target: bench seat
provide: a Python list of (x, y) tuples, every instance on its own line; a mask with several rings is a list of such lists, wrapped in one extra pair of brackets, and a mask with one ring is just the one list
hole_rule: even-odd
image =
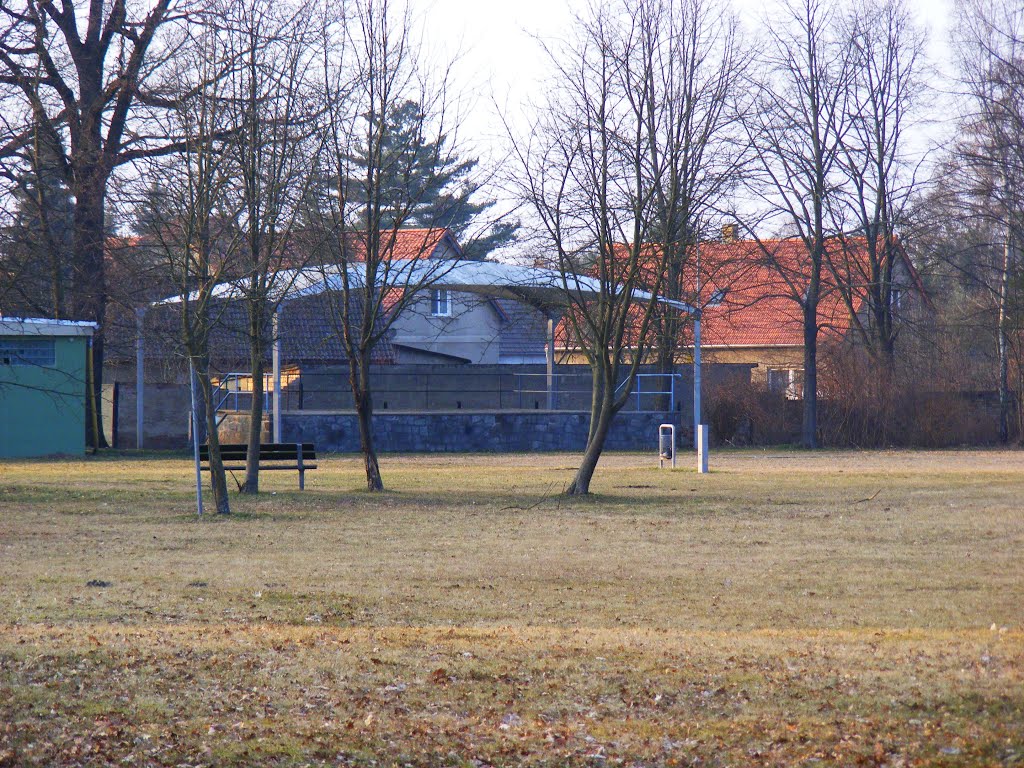
[[(259, 471), (291, 470), (299, 472), (299, 489), (304, 489), (304, 471), (317, 468), (315, 446), (311, 443), (265, 443), (260, 445), (259, 464)], [(248, 455), (248, 444), (221, 444), (220, 449), (221, 458), (225, 470), (241, 471), (246, 469), (245, 463)], [(209, 471), (209, 445), (201, 445), (200, 450), (200, 459), (203, 471)]]

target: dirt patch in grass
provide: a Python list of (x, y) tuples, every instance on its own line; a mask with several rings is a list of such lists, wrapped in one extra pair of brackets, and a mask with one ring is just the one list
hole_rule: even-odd
[(711, 476), (657, 469), (651, 456), (614, 454), (601, 461), (593, 499), (567, 500), (558, 495), (573, 456), (400, 456), (384, 462), (387, 494), (361, 492), (360, 462), (353, 457), (326, 457), (300, 494), (288, 473), (269, 473), (257, 499), (232, 498), (237, 516), (196, 520), (188, 492), (189, 463), (179, 458), (114, 458), (77, 462), (8, 462), (0, 470), (0, 765), (227, 764), (601, 765), (662, 764), (1012, 765), (1024, 761), (1024, 581), (1018, 557), (1024, 543), (1024, 455), (1014, 452), (716, 453)]

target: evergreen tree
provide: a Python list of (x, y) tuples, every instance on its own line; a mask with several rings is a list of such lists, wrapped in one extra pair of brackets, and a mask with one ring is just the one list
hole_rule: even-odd
[(142, 200), (135, 206), (131, 226), (134, 233), (140, 236), (152, 236), (168, 225), (174, 218), (169, 191), (160, 180), (151, 183), (144, 191)]
[[(407, 100), (396, 105), (388, 113), (385, 125), (373, 127), (381, 136), (382, 157), (375, 160), (367, 157), (365, 148), (358, 149), (349, 159), (354, 170), (348, 185), (349, 201), (364, 209), (368, 203), (366, 189), (381, 190), (381, 226), (389, 228), (445, 227), (450, 229), (463, 246), (468, 258), (482, 259), (490, 252), (514, 241), (519, 222), (500, 221), (492, 224), (486, 233), (467, 242), (461, 242), (476, 220), (495, 205), (494, 200), (476, 201), (472, 199), (481, 184), (473, 175), (480, 161), (476, 159), (462, 159), (449, 147), (448, 135), (442, 133), (432, 141), (425, 135), (427, 120), (418, 102)], [(382, 177), (369, 185), (366, 175), (368, 166)]]
[(26, 148), (26, 166), (17, 179), (13, 194), (16, 201), (15, 215), (6, 256), (6, 273), (12, 277), (9, 305), (19, 308), (19, 313), (59, 319), (66, 315), (66, 297), (74, 277), (72, 265), (73, 200), (57, 153), (40, 131), (35, 141)]

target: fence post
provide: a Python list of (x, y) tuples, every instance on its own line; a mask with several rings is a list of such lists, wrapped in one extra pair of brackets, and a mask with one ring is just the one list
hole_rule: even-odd
[(273, 314), (272, 323), (273, 342), (272, 353), (273, 387), (273, 443), (281, 443), (281, 341), (279, 331), (280, 306)]
[(141, 450), (144, 446), (144, 391), (145, 387), (144, 370), (145, 355), (144, 342), (144, 324), (145, 308), (137, 308), (136, 313), (136, 329), (137, 333), (136, 344), (136, 448)]
[(547, 411), (554, 410), (554, 319), (550, 317), (547, 320), (546, 366)]

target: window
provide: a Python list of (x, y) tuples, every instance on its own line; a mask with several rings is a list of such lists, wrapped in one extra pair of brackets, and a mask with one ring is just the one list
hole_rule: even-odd
[(892, 311), (897, 311), (901, 308), (903, 296), (902, 289), (893, 286), (890, 290), (890, 307)]
[(0, 364), (4, 365), (37, 366), (44, 366), (51, 367), (55, 365), (55, 343), (53, 338), (0, 337)]
[(431, 314), (434, 316), (451, 316), (451, 306), (449, 294), (446, 289), (434, 289), (432, 293), (432, 307)]
[(803, 398), (803, 369), (768, 369), (768, 387), (771, 392), (784, 395), (787, 400), (799, 400)]

